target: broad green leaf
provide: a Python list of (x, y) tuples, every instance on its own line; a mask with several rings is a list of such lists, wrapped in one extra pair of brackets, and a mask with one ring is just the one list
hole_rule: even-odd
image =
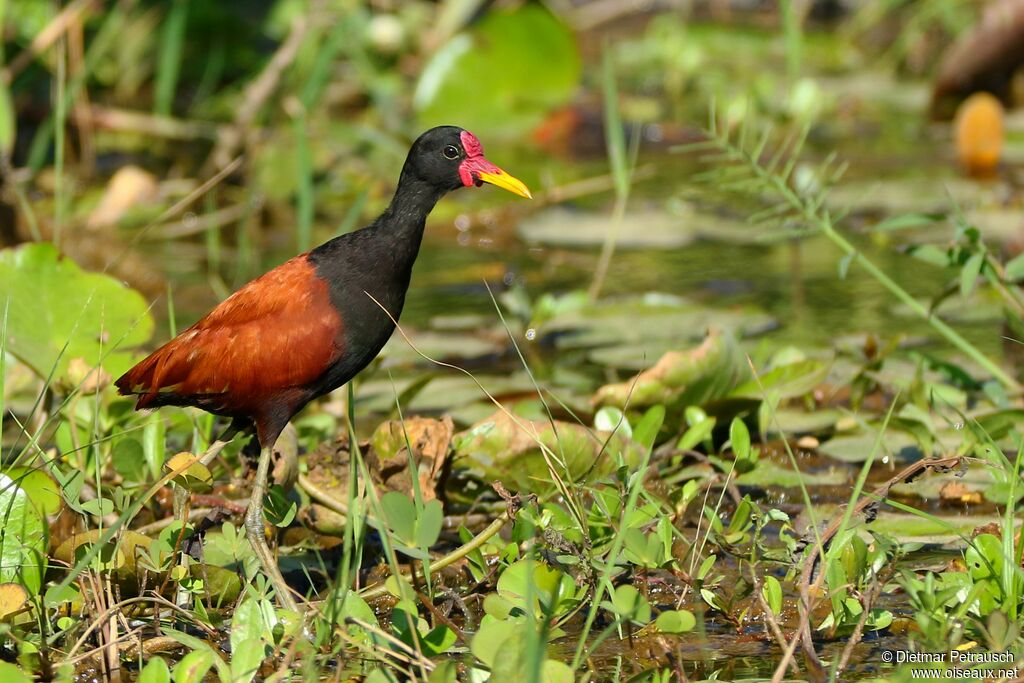
[(458, 667), (457, 662), (450, 660), (443, 660), (438, 662), (436, 667), (427, 680), (427, 683), (458, 683), (457, 677)]
[[(266, 645), (262, 639), (247, 639), (238, 642), (237, 646), (233, 644), (230, 663), (232, 674), (232, 683), (250, 683), (254, 678), (265, 657)], [(236, 639), (232, 638), (233, 643)]]
[(172, 481), (191, 492), (205, 492), (212, 486), (213, 478), (209, 468), (200, 461), (193, 453), (181, 452), (169, 458), (165, 464), (165, 468), (170, 472), (178, 472)]
[(982, 251), (972, 255), (962, 267), (961, 270), (959, 283), (961, 296), (966, 297), (970, 296), (973, 290), (978, 277), (980, 275), (985, 262), (985, 255)]
[(640, 464), (643, 453), (640, 446), (620, 433), (594, 432), (577, 423), (559, 421), (512, 418), (501, 410), (452, 438), (456, 456), (473, 467), (482, 469), (486, 477), (500, 478), (507, 486), (530, 492), (543, 492), (553, 488), (552, 477), (541, 447), (548, 449), (551, 463), (558, 475), (574, 480), (605, 475), (614, 471), (619, 455), (629, 467)]
[(375, 669), (364, 679), (364, 683), (398, 683), (399, 680), (391, 670), (382, 666)]
[(51, 476), (41, 469), (17, 466), (9, 469), (4, 472), (16, 482), (18, 486), (28, 494), (29, 498), (40, 514), (44, 516), (54, 514), (61, 508), (62, 499), (59, 485)]
[(1004, 275), (1006, 280), (1014, 282), (1024, 279), (1024, 253), (1020, 253), (1004, 265)]
[(34, 243), (0, 251), (0, 307), (8, 306), (7, 349), (42, 377), (47, 377), (55, 366), (57, 377), (63, 377), (72, 358), (82, 358), (90, 367), (100, 364), (115, 377), (128, 369), (132, 362), (131, 348), (146, 342), (152, 334), (154, 323), (142, 296), (110, 276), (82, 271), (71, 259), (60, 257), (55, 246), (47, 243)]
[(7, 662), (0, 662), (0, 679), (7, 683), (32, 683), (34, 679), (29, 675), (20, 667), (14, 664)]
[(696, 619), (693, 613), (687, 610), (670, 610), (660, 613), (655, 622), (655, 626), (659, 632), (665, 633), (676, 634), (691, 631), (696, 625)]
[[(818, 452), (833, 459), (849, 463), (866, 461), (871, 454), (877, 440), (877, 433), (866, 432), (860, 434), (837, 436), (821, 444), (818, 448)], [(882, 437), (879, 452), (875, 454), (877, 460), (884, 455), (897, 455), (901, 457), (898, 461), (913, 459), (919, 456), (914, 439), (901, 432), (889, 431)]]
[(650, 451), (654, 445), (665, 418), (666, 411), (664, 406), (659, 405), (651, 408), (647, 411), (637, 424), (633, 433), (633, 439), (640, 447), (646, 451)]
[(712, 330), (700, 346), (683, 351), (668, 351), (654, 365), (626, 382), (605, 385), (595, 393), (594, 404), (620, 407), (641, 408), (656, 405), (698, 405), (727, 394), (748, 376), (747, 364), (731, 334), (718, 330)]
[(417, 528), (415, 540), (417, 546), (422, 549), (427, 549), (436, 543), (440, 535), (443, 525), (443, 506), (439, 500), (435, 499), (426, 502), (417, 520)]
[(732, 450), (737, 460), (749, 458), (750, 454), (750, 437), (748, 429), (742, 419), (738, 418), (734, 418), (730, 426), (730, 441)]
[(448, 124), (455, 121), (475, 133), (492, 138), (499, 134), (514, 135), (525, 132), (538, 123), (550, 109), (568, 102), (574, 93), (580, 77), (581, 64), (572, 32), (542, 6), (528, 3), (509, 10), (491, 10), (469, 30), (453, 37), (434, 54), (423, 69), (412, 99), (422, 126)]
[(233, 613), (230, 634), (230, 640), (232, 656), (230, 662), (233, 683), (250, 683), (264, 658), (265, 652), (264, 641), (265, 633), (268, 631), (258, 599), (247, 596)]
[(191, 651), (183, 657), (174, 668), (174, 683), (202, 683), (207, 673), (214, 664), (215, 654), (207, 649)]
[[(222, 681), (229, 681), (231, 677), (229, 665), (225, 662), (209, 643), (195, 636), (170, 628), (165, 628), (164, 633), (193, 652), (185, 656), (174, 669), (174, 683), (200, 683), (211, 665), (217, 669), (218, 678)], [(179, 678), (179, 671), (184, 663), (193, 655), (207, 655), (199, 658), (186, 669), (180, 671), (180, 676), (192, 676), (201, 669), (198, 677)]]
[(782, 606), (782, 591), (780, 582), (773, 576), (769, 575), (765, 577), (762, 587), (762, 594), (773, 615), (777, 616), (781, 614)]
[(169, 683), (171, 679), (170, 676), (170, 671), (165, 660), (160, 657), (151, 657), (140, 672), (136, 683)]
[(632, 428), (622, 410), (616, 407), (606, 406), (599, 409), (594, 416), (594, 426), (596, 430), (609, 432), (617, 430), (624, 436), (628, 437), (632, 437)]
[(125, 438), (116, 442), (112, 449), (111, 455), (115, 471), (127, 481), (132, 482), (139, 482), (144, 481), (147, 473), (147, 464), (143, 445), (137, 440), (133, 438)]
[(766, 396), (774, 396), (781, 399), (798, 397), (808, 393), (818, 386), (826, 378), (830, 364), (816, 359), (806, 359), (778, 366), (738, 387), (732, 392), (732, 396), (745, 396), (759, 398)]
[(42, 585), (45, 558), (48, 544), (48, 528), (45, 521), (31, 501), (27, 492), (18, 486), (16, 482), (6, 474), (0, 473), (0, 583), (14, 582), (23, 586), (33, 595), (38, 593)]

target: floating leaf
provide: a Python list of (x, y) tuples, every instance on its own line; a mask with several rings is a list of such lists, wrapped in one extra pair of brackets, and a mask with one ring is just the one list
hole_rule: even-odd
[(55, 246), (47, 243), (31, 243), (0, 252), (0, 306), (7, 306), (7, 349), (42, 377), (47, 377), (55, 366), (57, 377), (63, 376), (71, 359), (80, 357), (90, 364), (101, 364), (114, 377), (129, 368), (132, 359), (129, 349), (148, 341), (155, 325), (141, 294), (106, 275), (85, 272), (69, 259), (60, 257)]
[(566, 103), (573, 95), (580, 77), (581, 65), (572, 32), (547, 10), (536, 4), (524, 4), (510, 11), (491, 10), (467, 32), (456, 35), (437, 51), (422, 70), (413, 98), (422, 126), (446, 124), (454, 121), (475, 132), (492, 138), (497, 134), (509, 135), (527, 130), (538, 122), (551, 108)]
[[(878, 434), (868, 432), (862, 434), (837, 436), (819, 445), (818, 452), (836, 460), (849, 463), (862, 462), (868, 459), (874, 449)], [(875, 453), (875, 459), (879, 460), (886, 456), (895, 456), (901, 461), (908, 461), (920, 457), (920, 453), (913, 438), (903, 433), (890, 431), (883, 436), (880, 446)]]
[(668, 610), (660, 614), (655, 621), (655, 626), (660, 633), (675, 634), (691, 631), (696, 627), (696, 619), (693, 613), (687, 610)]
[(709, 400), (726, 395), (748, 375), (747, 366), (733, 337), (724, 331), (712, 330), (700, 346), (686, 351), (669, 351), (654, 366), (625, 382), (606, 385), (599, 389), (593, 399), (594, 404), (636, 408), (658, 405), (699, 405)]
[[(601, 246), (609, 231), (614, 229), (613, 219), (606, 213), (571, 211), (562, 207), (556, 207), (530, 216), (519, 224), (518, 233), (527, 243), (569, 247)], [(616, 242), (617, 248), (671, 249), (684, 247), (696, 239), (696, 233), (690, 217), (674, 216), (663, 211), (639, 210), (628, 214), (623, 220), (623, 224)]]
[(551, 476), (541, 448), (547, 449), (552, 466), (559, 475), (575, 480), (588, 476), (594, 477), (612, 472), (620, 455), (626, 463), (634, 466), (640, 462), (643, 452), (637, 444), (619, 432), (593, 432), (579, 424), (559, 421), (515, 419), (500, 410), (453, 438), (457, 458), (464, 458), (463, 464), (473, 468), (483, 468), (485, 477), (500, 477), (525, 491), (536, 491), (550, 486)]
[(805, 359), (777, 366), (738, 387), (732, 392), (733, 396), (761, 398), (765, 396), (773, 396), (779, 399), (793, 398), (807, 394), (819, 385), (827, 375), (830, 363), (815, 359)]

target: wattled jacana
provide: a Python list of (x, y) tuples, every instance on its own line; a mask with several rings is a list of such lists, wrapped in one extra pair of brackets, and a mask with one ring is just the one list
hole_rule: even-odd
[(235, 292), (201, 320), (147, 357), (115, 382), (121, 394), (138, 396), (136, 410), (167, 405), (192, 406), (233, 419), (230, 429), (202, 457), (207, 462), (240, 430), (254, 428), (261, 452), (245, 523), (247, 536), (285, 607), (297, 608), (266, 541), (262, 509), (273, 446), (289, 420), (309, 402), (343, 385), (371, 362), (391, 336), (403, 305), (428, 215), (442, 195), (461, 187), (489, 183), (529, 198), (527, 186), (488, 161), (477, 138), (459, 127), (445, 126), (428, 130), (414, 142), (406, 159), (394, 197), (386, 210), (370, 226), (334, 239), (275, 268)]

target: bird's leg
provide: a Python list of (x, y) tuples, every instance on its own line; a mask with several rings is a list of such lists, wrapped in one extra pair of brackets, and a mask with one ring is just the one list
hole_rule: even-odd
[(266, 574), (273, 584), (278, 601), (284, 608), (298, 612), (298, 606), (292, 595), (290, 590), (284, 579), (277, 562), (266, 541), (263, 508), (263, 503), (273, 451), (273, 442), (262, 447), (250, 501), (245, 518), (245, 526), (248, 539)]

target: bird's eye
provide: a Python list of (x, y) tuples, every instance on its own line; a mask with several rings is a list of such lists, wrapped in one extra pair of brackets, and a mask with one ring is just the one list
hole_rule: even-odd
[(444, 156), (448, 159), (453, 160), (459, 157), (459, 150), (453, 145), (448, 145), (444, 147), (443, 152)]

